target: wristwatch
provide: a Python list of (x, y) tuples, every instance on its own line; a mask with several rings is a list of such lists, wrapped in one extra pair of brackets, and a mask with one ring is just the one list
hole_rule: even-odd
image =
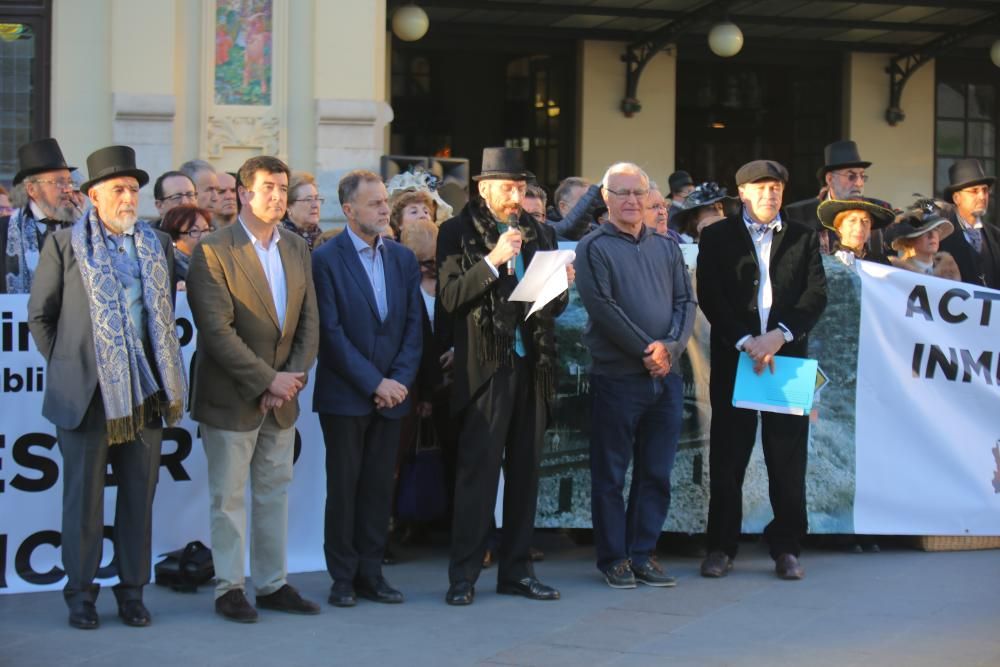
[(790, 329), (782, 323), (779, 322), (777, 325), (778, 329), (781, 331), (785, 342), (788, 343), (792, 342), (794, 340), (794, 336)]

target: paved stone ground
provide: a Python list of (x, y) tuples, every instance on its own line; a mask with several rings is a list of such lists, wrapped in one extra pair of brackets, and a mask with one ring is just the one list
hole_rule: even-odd
[(407, 595), (406, 604), (388, 607), (361, 600), (355, 609), (335, 609), (325, 603), (329, 582), (326, 573), (294, 574), (289, 580), (307, 596), (325, 604), (321, 616), (296, 617), (265, 611), (255, 626), (224, 621), (212, 612), (212, 592), (205, 586), (196, 594), (181, 594), (150, 585), (145, 598), (155, 617), (149, 629), (127, 628), (116, 619), (112, 592), (104, 590), (98, 602), (103, 627), (96, 631), (79, 631), (66, 625), (66, 611), (59, 592), (0, 596), (0, 663), (3, 667), (93, 665), (187, 666), (464, 665), (745, 665), (876, 666), (1000, 666), (1000, 551), (925, 553), (895, 547), (877, 554), (813, 549), (803, 555), (808, 577), (802, 582), (781, 582), (773, 576), (771, 562), (760, 545), (746, 544), (731, 576), (718, 581), (698, 577), (699, 558), (667, 555), (661, 559), (680, 580), (677, 589), (608, 589), (592, 564), (592, 548), (577, 546), (561, 534), (543, 532), (536, 541), (548, 556), (537, 568), (540, 578), (562, 590), (560, 602), (537, 602), (494, 594), (495, 568), (483, 573), (473, 606), (453, 609), (442, 602), (446, 586), (446, 549), (440, 546), (408, 550), (404, 562), (386, 569), (387, 578)]

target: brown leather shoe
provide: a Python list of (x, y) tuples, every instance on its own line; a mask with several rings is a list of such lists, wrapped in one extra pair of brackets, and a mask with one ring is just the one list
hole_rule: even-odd
[(775, 571), (778, 578), (785, 580), (801, 580), (804, 576), (804, 569), (794, 555), (786, 553), (778, 556), (775, 561)]
[(494, 560), (493, 553), (491, 549), (487, 549), (484, 554), (482, 562), (482, 568), (487, 569), (493, 566)]
[(296, 589), (286, 583), (276, 591), (267, 595), (257, 595), (256, 603), (259, 608), (285, 612), (294, 614), (315, 615), (320, 613), (320, 608), (317, 604), (302, 598)]
[(726, 576), (733, 567), (733, 562), (728, 555), (721, 551), (711, 551), (703, 561), (700, 568), (700, 572), (701, 576), (709, 578), (720, 578)]
[(258, 618), (257, 610), (249, 603), (242, 589), (231, 589), (215, 600), (215, 612), (229, 620), (242, 623), (252, 623), (257, 622)]

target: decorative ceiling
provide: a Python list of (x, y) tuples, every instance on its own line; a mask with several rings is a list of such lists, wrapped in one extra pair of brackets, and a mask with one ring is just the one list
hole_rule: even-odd
[[(606, 40), (640, 43), (671, 30), (671, 24), (682, 20), (686, 27), (676, 38), (676, 42), (697, 38), (701, 43), (712, 24), (726, 18), (742, 28), (748, 48), (756, 43), (777, 44), (799, 43), (827, 49), (906, 53), (948, 36), (951, 49), (966, 50), (987, 49), (1000, 35), (1000, 0), (910, 0), (906, 2), (887, 0), (846, 1), (842, 0), (538, 0), (531, 2), (516, 0), (416, 0), (429, 14), (432, 35), (482, 35), (502, 33), (511, 36)], [(389, 0), (390, 15), (393, 9), (412, 0)]]

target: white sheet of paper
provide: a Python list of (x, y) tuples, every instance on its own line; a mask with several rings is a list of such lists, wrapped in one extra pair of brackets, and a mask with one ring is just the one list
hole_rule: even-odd
[(544, 307), (569, 287), (565, 268), (575, 260), (575, 252), (571, 250), (556, 250), (554, 251), (539, 251), (535, 253), (523, 277), (513, 291), (508, 300), (514, 301), (533, 302), (525, 318)]

